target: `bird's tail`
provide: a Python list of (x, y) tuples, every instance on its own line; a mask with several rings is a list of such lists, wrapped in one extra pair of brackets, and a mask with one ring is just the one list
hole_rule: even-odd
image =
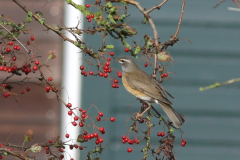
[(159, 104), (170, 119), (173, 123), (176, 128), (178, 128), (185, 122), (184, 118), (173, 109), (171, 105), (161, 102), (159, 102)]

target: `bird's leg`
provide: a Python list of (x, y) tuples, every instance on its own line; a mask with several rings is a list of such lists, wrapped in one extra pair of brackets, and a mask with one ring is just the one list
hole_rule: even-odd
[(137, 113), (136, 118), (137, 120), (141, 118), (144, 114), (145, 113), (150, 110), (152, 106), (151, 103), (147, 102), (142, 102), (145, 103), (148, 105), (148, 108), (141, 113)]

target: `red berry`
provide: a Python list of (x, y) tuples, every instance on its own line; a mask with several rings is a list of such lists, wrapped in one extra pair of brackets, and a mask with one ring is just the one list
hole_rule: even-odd
[(83, 127), (84, 125), (81, 121), (79, 124), (80, 127)]
[(118, 70), (117, 74), (120, 79), (122, 77), (122, 73), (119, 71)]
[(80, 70), (84, 70), (84, 66), (82, 64), (80, 67)]
[(68, 138), (69, 138), (69, 134), (66, 134), (65, 137)]
[(101, 73), (100, 71), (99, 76), (101, 76), (102, 78), (103, 75), (102, 71)]
[(164, 77), (168, 77), (168, 73), (164, 73), (164, 75), (163, 73)]
[(114, 116), (113, 118), (112, 116), (110, 119), (111, 122), (114, 122), (115, 120)]
[(27, 41), (27, 44), (30, 45), (30, 41)]
[(8, 67), (6, 66), (4, 66), (3, 70), (6, 72), (8, 69)]
[(126, 142), (123, 138), (122, 143), (124, 143), (125, 145)]
[(17, 45), (14, 45), (13, 49), (16, 50), (17, 50)]
[(126, 139), (126, 136), (124, 135), (123, 134), (122, 139)]
[(86, 112), (86, 110), (82, 110), (82, 113), (85, 114)]
[(73, 126), (77, 126), (77, 124), (74, 120), (74, 122), (72, 122)]
[(101, 137), (100, 139), (98, 139), (101, 144), (104, 140), (102, 138)]
[(132, 152), (132, 148), (128, 148), (127, 150), (129, 153)]
[(86, 4), (86, 7), (89, 8), (90, 6), (90, 4)]
[(125, 52), (129, 52), (129, 48), (125, 48)]
[(86, 19), (89, 19), (90, 17), (90, 15), (88, 15), (87, 14)]
[(161, 136), (161, 137), (165, 136), (165, 133), (163, 132), (158, 132), (157, 136)]
[(88, 115), (85, 114), (82, 114), (81, 117), (84, 118)]
[(148, 63), (145, 63), (145, 67), (149, 66), (148, 65)]
[(118, 83), (118, 80), (116, 79), (114, 79), (114, 83)]
[(0, 71), (3, 71), (4, 67), (5, 66), (0, 66)]
[(51, 140), (49, 140), (49, 143), (53, 143), (53, 141)]
[(110, 64), (110, 62), (106, 62), (106, 66), (109, 66)]
[(11, 50), (11, 48), (7, 48), (6, 51), (7, 52), (9, 53)]
[(104, 127), (100, 127), (99, 130), (101, 132), (105, 131), (104, 130)]
[(58, 149), (60, 150), (58, 151), (63, 152), (63, 149), (61, 148)]
[(100, 112), (97, 114), (101, 117), (103, 117), (103, 113), (101, 112)]
[(26, 91), (30, 91), (30, 87), (28, 87), (27, 86)]
[(108, 59), (107, 57), (107, 61), (111, 61), (111, 60), (110, 56)]
[(107, 78), (108, 76), (108, 74), (106, 73), (104, 73), (104, 77)]
[(120, 85), (116, 84), (116, 88), (119, 88), (119, 86)]
[(23, 90), (22, 89), (21, 94), (24, 94), (26, 92)]
[(39, 65), (39, 61), (37, 59), (35, 62), (36, 65)]
[(91, 17), (92, 18), (96, 17), (92, 14)]
[(81, 146), (78, 147), (80, 148), (78, 149), (83, 150), (83, 147)]
[(68, 115), (72, 115), (73, 112), (72, 111), (68, 111)]
[(76, 144), (74, 144), (74, 147), (77, 149), (79, 146)]
[(101, 120), (101, 117), (97, 116), (99, 117), (96, 117), (96, 120), (99, 121)]
[(88, 22), (91, 22), (93, 20), (90, 18), (89, 17)]
[(89, 71), (89, 74), (92, 75), (93, 75), (93, 71)]
[(29, 38), (33, 41), (35, 38), (36, 37), (32, 36)]
[(50, 153), (49, 150), (46, 150), (46, 154), (49, 154)]
[(113, 56), (114, 56), (114, 52), (110, 52), (110, 55)]
[(164, 78), (164, 74), (163, 75), (162, 73), (161, 78)]
[(69, 103), (66, 105), (68, 108), (72, 107), (72, 105), (73, 104)]
[(49, 76), (48, 81), (52, 81), (53, 80), (51, 76), (50, 78)]
[(76, 121), (79, 119), (78, 116), (75, 116), (74, 119)]
[(3, 85), (1, 86), (5, 88), (7, 85), (8, 84), (1, 84)]
[(13, 42), (11, 41), (10, 40), (9, 45), (13, 45)]
[(11, 73), (12, 72), (12, 68), (8, 68), (8, 73)]
[(49, 92), (50, 88), (51, 90), (50, 86), (46, 86), (46, 92)]
[(87, 72), (85, 72), (84, 76), (86, 77), (87, 76)]
[(20, 51), (18, 50), (20, 50), (20, 46), (17, 45), (16, 50)]
[(98, 133), (96, 132), (95, 131), (93, 135), (95, 136), (93, 137), (98, 137)]
[(12, 60), (15, 61), (16, 61), (16, 56), (12, 57)]
[(183, 146), (183, 148), (186, 144), (187, 143), (181, 142), (181, 146)]
[(38, 70), (38, 66), (34, 66), (33, 69), (33, 70), (37, 71), (35, 70)]
[(187, 143), (187, 141), (183, 139), (182, 141), (183, 143)]
[(14, 72), (15, 71), (19, 68), (15, 65), (13, 67)]
[(112, 84), (112, 88), (116, 88), (116, 84)]
[(98, 146), (99, 143), (98, 139), (97, 141), (96, 139), (95, 144), (97, 144)]

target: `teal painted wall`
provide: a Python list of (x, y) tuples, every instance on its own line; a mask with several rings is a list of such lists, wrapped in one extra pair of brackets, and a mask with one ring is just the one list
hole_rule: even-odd
[[(168, 67), (168, 71), (177, 73), (170, 75), (171, 80), (163, 82), (163, 86), (177, 99), (172, 101), (176, 109), (187, 117), (187, 121), (182, 128), (187, 137), (188, 142), (185, 147), (180, 147), (180, 134), (176, 133), (175, 152), (177, 159), (182, 160), (224, 160), (228, 159), (235, 160), (240, 158), (240, 97), (240, 82), (203, 92), (199, 92), (199, 87), (210, 85), (216, 82), (222, 82), (230, 79), (239, 77), (240, 69), (240, 64), (239, 60), (240, 56), (240, 12), (227, 11), (227, 7), (235, 7), (232, 1), (226, 1), (216, 9), (212, 7), (220, 0), (207, 1), (209, 0), (197, 0), (191, 1), (187, 0), (183, 20), (179, 34), (179, 36), (191, 40), (192, 44), (181, 38), (179, 43), (168, 49), (173, 58), (177, 62)], [(83, 92), (83, 107), (87, 108), (94, 102), (105, 113), (104, 117), (109, 117), (113, 116), (117, 119), (115, 123), (111, 123), (106, 128), (106, 132), (111, 132), (104, 137), (105, 141), (110, 141), (107, 147), (107, 150), (103, 152), (102, 159), (107, 160), (138, 159), (142, 159), (143, 155), (140, 151), (145, 146), (144, 142), (134, 146), (134, 151), (130, 154), (125, 151), (131, 145), (121, 144), (121, 136), (127, 134), (126, 121), (130, 116), (125, 107), (127, 107), (135, 98), (126, 91), (120, 82), (120, 89), (111, 89), (111, 82), (103, 78), (89, 76), (84, 79), (82, 88)], [(159, 32), (161, 42), (167, 41), (171, 35), (175, 33), (181, 11), (181, 5), (182, 1), (169, 1), (162, 7), (160, 11), (154, 11), (151, 15), (155, 21)], [(132, 38), (128, 38), (129, 44), (133, 40), (141, 40), (144, 33), (152, 36), (152, 31), (149, 26), (147, 30), (141, 26), (142, 15), (133, 13), (138, 9), (131, 9), (130, 14), (132, 15), (128, 23), (132, 28), (138, 27), (139, 37)], [(115, 48), (116, 57), (126, 55), (119, 41), (108, 39), (109, 43), (114, 44)], [(99, 44), (100, 40), (87, 35), (86, 39), (93, 44)], [(130, 110), (135, 113), (141, 104), (137, 101), (133, 103)], [(149, 1), (140, 1), (140, 3), (148, 8), (154, 5), (149, 3)], [(156, 126), (151, 141), (158, 141), (156, 134), (158, 132)], [(151, 67), (145, 68), (143, 63), (140, 63), (141, 68), (151, 73)], [(111, 66), (121, 69), (119, 64), (116, 63)], [(84, 151), (81, 159), (86, 159), (84, 156)], [(154, 159), (150, 155), (148, 159)], [(161, 125), (159, 131), (163, 130)]]

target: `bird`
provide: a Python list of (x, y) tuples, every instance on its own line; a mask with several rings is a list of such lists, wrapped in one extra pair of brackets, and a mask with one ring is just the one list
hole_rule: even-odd
[(159, 82), (153, 78), (144, 71), (139, 68), (135, 62), (131, 57), (122, 57), (118, 58), (113, 58), (121, 64), (122, 68), (122, 82), (126, 90), (139, 99), (148, 104), (149, 107), (142, 113), (144, 113), (151, 108), (151, 103), (155, 103), (161, 106), (164, 112), (165, 112), (176, 128), (180, 128), (180, 127), (185, 121), (182, 115), (181, 115), (171, 106), (173, 105), (168, 99), (166, 95), (167, 93), (170, 97), (174, 98), (159, 84)]

